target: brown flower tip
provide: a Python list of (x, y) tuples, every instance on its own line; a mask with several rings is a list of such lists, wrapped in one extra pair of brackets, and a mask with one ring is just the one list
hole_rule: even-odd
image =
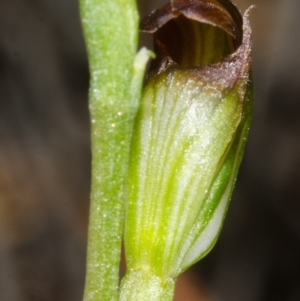
[(224, 0), (217, 1), (213, 0), (174, 0), (160, 9), (156, 9), (147, 17), (141, 22), (141, 30), (150, 33), (154, 33), (169, 21), (182, 15), (189, 19), (204, 23), (210, 24), (221, 28), (233, 37), (238, 45), (241, 41), (242, 33), (238, 30), (242, 23), (242, 19), (238, 10), (230, 1)]
[(209, 85), (213, 82), (220, 90), (224, 91), (237, 85), (239, 86), (241, 101), (243, 98), (245, 88), (249, 77), (251, 54), (251, 30), (248, 19), (249, 13), (251, 8), (247, 10), (243, 18), (234, 4), (229, 0), (174, 0), (160, 8), (155, 10), (141, 22), (141, 30), (153, 34), (154, 50), (156, 57), (152, 62), (149, 71), (149, 76), (155, 75), (167, 70), (173, 66), (185, 74), (193, 74), (198, 77), (201, 82)]

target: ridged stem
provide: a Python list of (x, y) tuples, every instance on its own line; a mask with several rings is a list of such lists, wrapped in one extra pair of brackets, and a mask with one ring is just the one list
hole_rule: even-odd
[(140, 94), (145, 64), (147, 60), (148, 54), (145, 50), (136, 56), (138, 25), (138, 16), (135, 0), (80, 0), (80, 10), (84, 35), (86, 43), (88, 55), (91, 80), (90, 83), (89, 104), (91, 119), (92, 168), (90, 213), (89, 220), (87, 266), (84, 301), (114, 301), (118, 300), (119, 276), (119, 266), (121, 246), (122, 229), (124, 217), (124, 201), (125, 197), (129, 150), (134, 119), (139, 105)]

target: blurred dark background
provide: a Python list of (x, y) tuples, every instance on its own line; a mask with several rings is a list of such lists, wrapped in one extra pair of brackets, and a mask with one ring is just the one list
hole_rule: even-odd
[[(79, 21), (77, 0), (0, 0), (0, 301), (82, 301), (84, 279), (86, 238), (90, 175), (89, 119), (87, 98), (88, 84), (88, 71), (86, 54)], [(220, 239), (212, 252), (180, 279), (176, 300), (229, 301), (300, 301), (300, 55), (300, 2), (296, 0), (235, 0), (243, 12), (251, 4), (258, 5), (251, 15), (251, 23), (253, 27), (253, 67), (255, 90), (255, 102), (253, 120), (249, 140), (234, 194)], [(156, 6), (160, 6), (167, 1), (140, 0), (139, 5), (143, 17)]]

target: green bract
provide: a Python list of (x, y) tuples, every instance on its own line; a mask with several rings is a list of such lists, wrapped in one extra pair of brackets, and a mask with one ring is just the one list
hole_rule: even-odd
[(121, 300), (171, 300), (174, 280), (185, 269), (208, 253), (215, 243), (220, 231), (228, 205), (243, 151), (251, 117), (252, 93), (250, 77), (251, 43), (251, 32), (248, 20), (249, 9), (242, 18), (235, 6), (228, 0), (201, 0), (195, 1), (175, 0), (162, 8), (151, 13), (142, 23), (142, 30), (153, 33), (156, 58), (152, 62), (144, 89), (141, 104), (134, 128), (129, 169), (128, 201), (126, 207), (125, 238), (125, 248), (128, 271), (123, 282)]

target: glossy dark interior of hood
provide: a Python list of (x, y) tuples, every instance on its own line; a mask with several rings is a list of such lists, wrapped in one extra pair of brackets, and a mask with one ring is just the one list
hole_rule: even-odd
[(182, 67), (203, 66), (218, 63), (225, 57), (235, 51), (233, 37), (229, 35), (223, 30), (218, 27), (208, 24), (189, 19), (182, 15), (180, 16), (169, 21), (154, 33), (154, 50), (158, 56), (164, 59), (168, 56), (173, 61)]
[(156, 58), (151, 65), (151, 71), (164, 69), (170, 63), (175, 63), (183, 67), (188, 67), (205, 66), (217, 63), (221, 61), (227, 56), (235, 51), (242, 44), (243, 30), (243, 23), (241, 14), (233, 4), (229, 1), (201, 0), (197, 1), (187, 0), (175, 0), (161, 8), (153, 11), (141, 22), (141, 30), (152, 34)]

